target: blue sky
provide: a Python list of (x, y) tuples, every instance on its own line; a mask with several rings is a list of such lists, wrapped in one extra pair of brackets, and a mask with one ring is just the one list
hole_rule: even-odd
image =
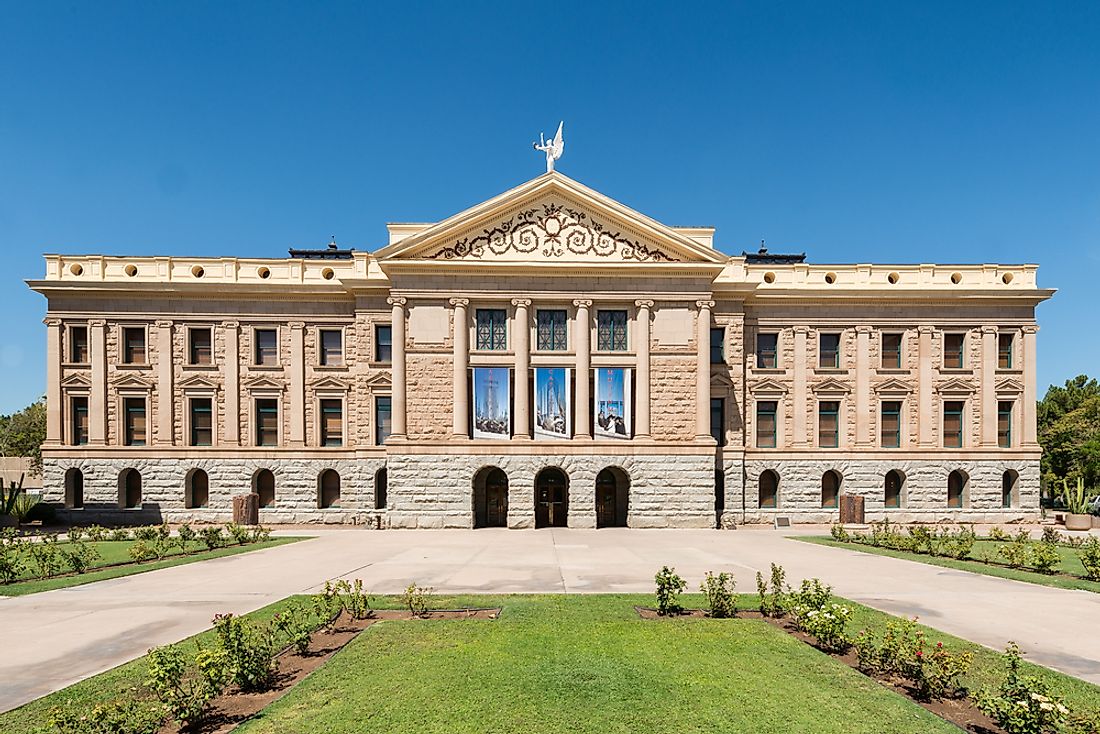
[(736, 254), (765, 238), (773, 250), (805, 250), (812, 261), (1039, 262), (1041, 284), (1061, 289), (1040, 311), (1040, 387), (1097, 369), (1100, 346), (1083, 314), (1094, 313), (1100, 240), (1100, 3), (819, 3), (622, 4), (330, 3), (4, 2), (0, 2), (0, 240), (7, 311), (0, 349), (0, 413), (18, 409), (44, 391), (44, 300), (21, 283), (43, 273), (42, 252), (285, 256), (288, 246), (322, 246), (334, 233), (341, 244), (371, 250), (384, 243), (386, 221), (439, 219), (539, 174), (544, 164), (529, 143), (564, 117), (568, 141), (561, 171), (668, 224), (714, 224), (720, 249)]

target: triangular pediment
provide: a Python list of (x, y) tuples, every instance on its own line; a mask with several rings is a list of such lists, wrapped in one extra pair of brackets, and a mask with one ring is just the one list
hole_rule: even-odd
[(390, 388), (392, 385), (390, 375), (388, 372), (383, 372), (379, 371), (362, 381), (366, 386), (374, 388)]
[(815, 383), (811, 389), (816, 394), (845, 394), (850, 392), (851, 388), (849, 384), (832, 378), (828, 378), (820, 382)]
[(312, 382), (311, 387), (316, 390), (332, 390), (343, 391), (349, 389), (349, 384), (344, 380), (331, 376), (326, 376)]
[(877, 394), (884, 395), (900, 395), (909, 394), (913, 389), (911, 385), (901, 380), (892, 378), (876, 384), (873, 389)]
[(261, 375), (248, 378), (243, 381), (243, 385), (250, 390), (280, 390), (284, 389), (284, 385), (266, 376)]
[(72, 374), (65, 378), (61, 382), (61, 386), (65, 388), (90, 388), (91, 382), (89, 378), (82, 374)]
[(778, 395), (785, 394), (788, 389), (784, 383), (770, 379), (765, 379), (754, 383), (749, 386), (750, 392), (754, 395)]
[(1021, 382), (1013, 378), (1006, 378), (996, 383), (995, 390), (999, 394), (1018, 393), (1022, 392), (1024, 387)]
[(953, 378), (941, 383), (936, 386), (936, 392), (942, 394), (967, 395), (974, 393), (974, 388), (970, 383), (958, 378)]
[(220, 384), (204, 375), (199, 374), (189, 376), (179, 381), (178, 386), (183, 389), (208, 389), (215, 390), (220, 388)]
[(118, 389), (127, 389), (150, 390), (154, 387), (154, 383), (137, 374), (125, 374), (112, 381), (112, 385)]
[(660, 223), (554, 171), (438, 223), (426, 227), (375, 253), (381, 266), (407, 261), (449, 263), (462, 262), (516, 264), (572, 263), (694, 265), (723, 265), (728, 257), (688, 234), (712, 230), (680, 230)]
[(720, 372), (711, 376), (711, 383), (712, 387), (731, 388), (735, 386), (735, 384), (731, 378), (726, 374)]

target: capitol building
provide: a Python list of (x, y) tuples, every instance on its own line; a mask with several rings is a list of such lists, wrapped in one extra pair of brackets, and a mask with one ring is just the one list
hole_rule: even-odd
[(324, 247), (270, 259), (45, 255), (45, 276), (28, 284), (47, 299), (47, 439), (43, 447), (44, 493), (72, 522), (227, 521), (236, 495), (258, 493), (261, 523), (352, 523), (380, 528), (711, 527), (748, 523), (837, 521), (841, 495), (862, 495), (868, 520), (1005, 522), (1038, 517), (1040, 449), (1036, 440), (1036, 306), (1054, 292), (1037, 286), (1035, 265), (813, 264), (800, 255), (720, 252), (712, 227), (669, 227), (553, 170), (438, 223), (390, 223), (389, 240), (368, 251)]

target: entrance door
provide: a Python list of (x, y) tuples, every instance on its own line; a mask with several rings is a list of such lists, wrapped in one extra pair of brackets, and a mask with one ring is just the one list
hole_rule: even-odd
[(507, 477), (501, 469), (493, 469), (486, 479), (486, 519), (485, 526), (490, 527), (507, 527)]
[(536, 528), (549, 527), (567, 527), (568, 505), (568, 479), (561, 470), (554, 468), (546, 468), (536, 476)]
[(597, 528), (612, 527), (617, 524), (617, 483), (614, 474), (608, 470), (604, 470), (598, 476), (596, 482), (596, 494)]

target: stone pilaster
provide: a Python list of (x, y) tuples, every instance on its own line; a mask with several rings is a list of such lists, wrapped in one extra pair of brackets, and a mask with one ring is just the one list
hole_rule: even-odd
[(936, 426), (933, 420), (933, 385), (934, 367), (932, 351), (932, 342), (934, 327), (927, 325), (920, 325), (918, 329), (918, 353), (919, 359), (918, 382), (918, 439), (921, 446), (936, 446)]
[(1037, 390), (1036, 359), (1037, 333), (1040, 328), (1036, 325), (1027, 325), (1022, 328), (1023, 376), (1024, 387), (1023, 392), (1023, 426), (1022, 443), (1024, 447), (1033, 448), (1037, 446), (1037, 419), (1036, 410)]
[(856, 349), (855, 398), (855, 421), (856, 427), (855, 440), (856, 446), (867, 446), (872, 443), (871, 428), (871, 421), (872, 411), (870, 399), (870, 338), (872, 329), (868, 326), (862, 325), (856, 327), (857, 344)]
[(530, 397), (529, 392), (530, 362), (530, 328), (529, 317), (530, 299), (513, 299), (511, 302), (515, 309), (514, 314), (513, 348), (514, 354), (514, 396), (515, 402), (513, 438), (522, 440), (530, 438)]
[(89, 321), (89, 357), (91, 365), (91, 384), (89, 398), (89, 445), (100, 446), (107, 444), (107, 379), (106, 320), (97, 319)]
[(224, 377), (224, 409), (222, 437), (220, 441), (215, 435), (215, 443), (223, 442), (227, 445), (235, 446), (240, 444), (240, 372), (239, 323), (235, 321), (226, 321), (221, 324), (224, 335), (223, 371)]
[(290, 402), (290, 415), (288, 445), (295, 447), (301, 447), (305, 445), (305, 366), (304, 333), (305, 324), (301, 322), (292, 322), (288, 324), (290, 329), (289, 380)]
[(590, 388), (591, 366), (591, 324), (590, 309), (592, 305), (592, 300), (576, 300), (572, 303), (577, 309), (574, 325), (574, 339), (576, 360), (575, 381), (575, 391), (576, 401), (574, 413), (574, 438), (591, 438), (591, 401)]
[(66, 410), (62, 404), (61, 375), (62, 354), (61, 339), (62, 321), (56, 318), (48, 318), (43, 321), (47, 327), (46, 399), (46, 408), (47, 412), (45, 445), (58, 446), (64, 442), (63, 416)]
[(158, 319), (155, 323), (157, 338), (157, 392), (158, 396), (157, 407), (157, 424), (156, 445), (172, 445), (174, 441), (174, 407), (173, 374), (174, 369), (172, 335), (172, 321)]
[(714, 306), (714, 301), (706, 300), (696, 301), (698, 309), (697, 325), (696, 404), (696, 439), (706, 439), (713, 440), (710, 431), (710, 365), (709, 344), (711, 321), (711, 311)]
[[(806, 446), (808, 441), (807, 420), (807, 371), (808, 367), (807, 356), (807, 341), (809, 333), (808, 327), (802, 326), (794, 326), (794, 354), (793, 381), (791, 397), (792, 403), (792, 412), (793, 446)], [(782, 426), (777, 431), (782, 434)]]
[(996, 446), (998, 441), (997, 430), (997, 402), (995, 389), (998, 340), (998, 329), (994, 326), (983, 326), (981, 330), (982, 336), (981, 402), (981, 442), (983, 446)]
[(463, 298), (451, 298), (450, 303), (454, 310), (453, 317), (453, 434), (455, 438), (468, 438), (468, 339), (469, 333), (467, 311), (470, 300)]
[(651, 310), (654, 304), (652, 300), (639, 300), (634, 302), (637, 309), (635, 347), (637, 366), (637, 375), (635, 391), (636, 414), (635, 419), (635, 437), (650, 437), (650, 320)]
[(391, 320), (392, 352), (391, 377), (392, 392), (391, 403), (391, 437), (406, 437), (406, 322), (405, 309), (406, 299), (402, 297), (391, 297), (386, 300), (391, 306)]

